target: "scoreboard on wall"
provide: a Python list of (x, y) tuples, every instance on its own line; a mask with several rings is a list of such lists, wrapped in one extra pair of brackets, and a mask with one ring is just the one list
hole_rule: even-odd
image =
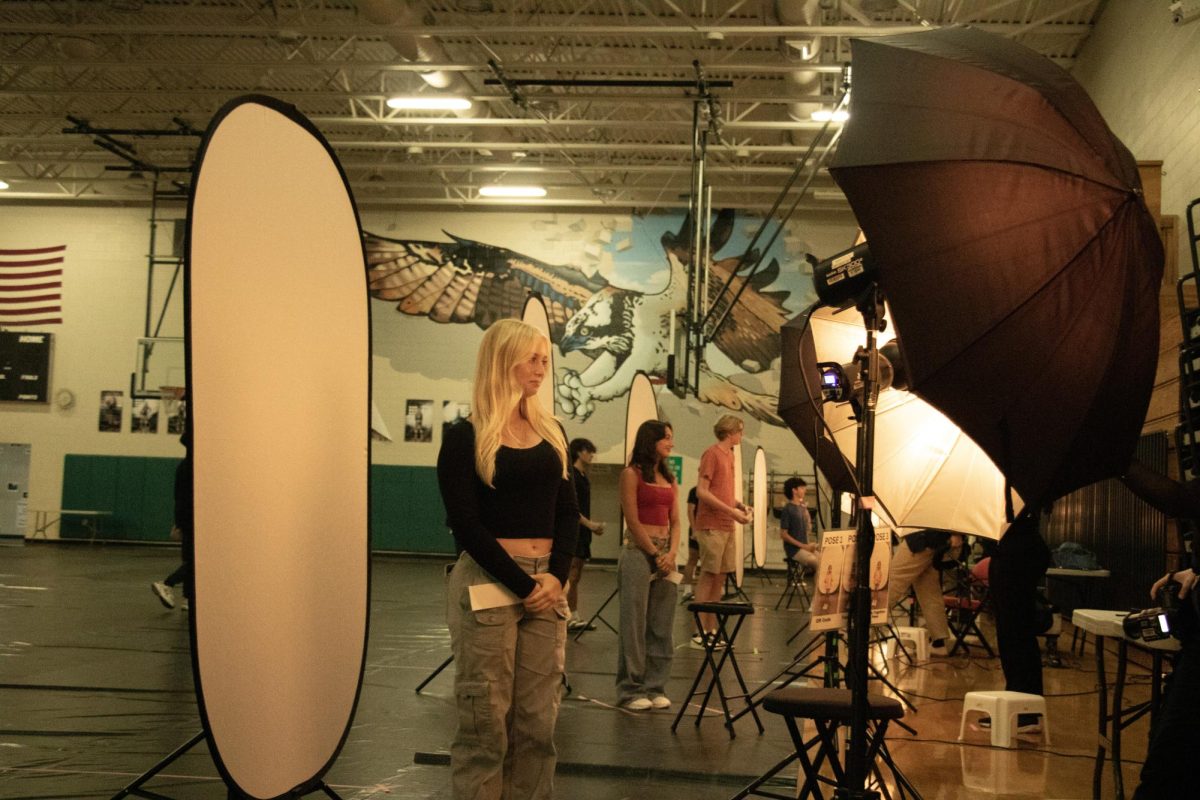
[(49, 372), (52, 334), (5, 331), (0, 331), (0, 401), (35, 402), (43, 403), (48, 402)]

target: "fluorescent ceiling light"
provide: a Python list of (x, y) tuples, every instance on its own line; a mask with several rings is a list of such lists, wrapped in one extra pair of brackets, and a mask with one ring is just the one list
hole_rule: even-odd
[(5, 190), (11, 187), (10, 186), (7, 182), (3, 181), (5, 180), (0, 180), (0, 190)]
[(831, 120), (835, 122), (845, 122), (849, 117), (848, 111), (844, 110), (837, 110), (833, 111), (826, 109), (816, 111), (812, 112), (811, 119), (815, 121), (823, 122)]
[(471, 108), (472, 104), (470, 100), (461, 97), (431, 96), (420, 95), (422, 96), (392, 97), (387, 99), (386, 104), (389, 108), (401, 110), (465, 110)]
[(496, 185), (480, 187), (479, 196), (486, 197), (527, 198), (538, 198), (545, 197), (547, 193), (545, 188), (538, 186)]

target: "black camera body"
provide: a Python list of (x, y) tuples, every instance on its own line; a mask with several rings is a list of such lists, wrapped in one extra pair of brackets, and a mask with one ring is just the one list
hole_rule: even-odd
[(1179, 596), (1181, 585), (1173, 579), (1162, 585), (1156, 597), (1158, 607), (1131, 612), (1122, 622), (1125, 634), (1132, 639), (1138, 639), (1148, 642), (1160, 641), (1169, 637), (1180, 639), (1195, 630), (1198, 617), (1196, 604), (1195, 593), (1190, 594), (1191, 602), (1181, 602)]

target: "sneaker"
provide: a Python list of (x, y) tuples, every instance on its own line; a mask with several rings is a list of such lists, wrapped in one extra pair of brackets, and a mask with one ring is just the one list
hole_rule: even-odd
[(989, 716), (983, 716), (976, 721), (975, 724), (976, 727), (981, 730), (990, 730), (991, 726), (991, 721)]
[(694, 598), (694, 592), (691, 590), (687, 590), (683, 595), (681, 599), (681, 603), (686, 603), (692, 601)]
[(172, 587), (161, 581), (152, 582), (152, 591), (165, 608), (172, 609), (176, 606)]
[(567, 622), (567, 629), (570, 631), (575, 631), (587, 628), (587, 624), (585, 620), (576, 615), (569, 618)]
[(949, 648), (947, 647), (945, 639), (930, 640), (929, 651), (930, 655), (935, 656), (949, 656)]
[(722, 638), (718, 638), (716, 631), (703, 634), (695, 634), (691, 639), (690, 646), (701, 650), (706, 649), (710, 641), (716, 640), (712, 645), (715, 649), (720, 649), (728, 646), (728, 643)]
[(664, 695), (656, 695), (649, 701), (654, 709), (668, 709), (671, 707), (672, 703), (670, 699)]
[(652, 702), (650, 699), (643, 697), (638, 697), (624, 703), (622, 707), (627, 710), (634, 711), (641, 711), (648, 710), (654, 707)]

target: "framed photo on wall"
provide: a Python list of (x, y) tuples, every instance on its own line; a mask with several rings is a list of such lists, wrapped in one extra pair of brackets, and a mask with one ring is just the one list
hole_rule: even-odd
[(427, 443), (432, 442), (432, 429), (434, 405), (432, 400), (411, 400), (406, 400), (405, 431), (405, 442), (418, 442)]
[(456, 423), (467, 418), (470, 412), (470, 404), (465, 402), (453, 401), (448, 400), (443, 402), (442, 407), (443, 411), (442, 420), (443, 435), (447, 428)]
[(154, 399), (134, 399), (132, 404), (131, 421), (131, 433), (158, 433), (159, 401)]
[(123, 391), (109, 390), (101, 391), (98, 430), (102, 432), (120, 432), (123, 413)]

